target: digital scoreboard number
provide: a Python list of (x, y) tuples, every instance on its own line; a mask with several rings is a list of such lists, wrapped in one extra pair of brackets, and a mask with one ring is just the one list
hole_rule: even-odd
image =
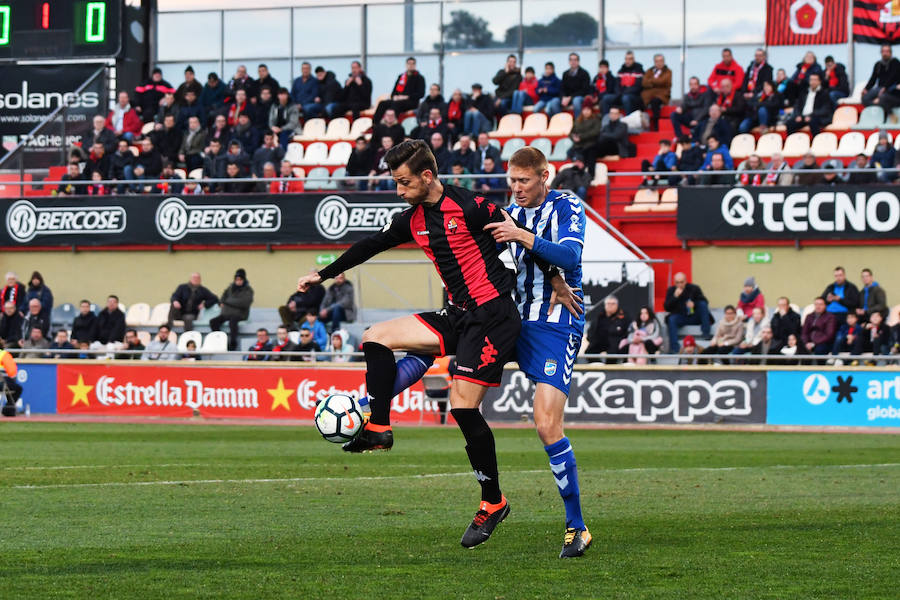
[(55, 59), (97, 57), (116, 57), (121, 49), (121, 38), (122, 0), (0, 0), (0, 60)]

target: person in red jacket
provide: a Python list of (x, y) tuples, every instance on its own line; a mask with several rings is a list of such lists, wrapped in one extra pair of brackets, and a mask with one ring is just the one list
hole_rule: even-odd
[(711, 90), (715, 93), (719, 93), (719, 85), (723, 79), (730, 79), (732, 83), (732, 89), (736, 90), (740, 88), (743, 83), (744, 75), (744, 70), (733, 58), (732, 49), (726, 48), (722, 50), (722, 61), (714, 66), (708, 80), (708, 84)]
[(743, 286), (743, 290), (740, 296), (737, 307), (743, 314), (745, 320), (750, 317), (754, 308), (761, 308), (765, 317), (766, 311), (765, 300), (763, 294), (756, 283), (755, 278), (751, 276), (746, 279)]
[(304, 185), (302, 180), (294, 177), (292, 170), (293, 167), (291, 162), (287, 160), (281, 161), (279, 178), (291, 178), (290, 181), (283, 180), (270, 182), (269, 187), (269, 192), (273, 194), (284, 193), (299, 193), (304, 191)]
[(120, 91), (118, 97), (118, 102), (108, 114), (106, 121), (105, 126), (113, 131), (119, 139), (124, 139), (130, 142), (141, 135), (141, 131), (143, 123), (135, 110), (131, 106), (128, 93), (124, 91)]
[(518, 89), (513, 93), (510, 113), (522, 114), (524, 106), (534, 105), (538, 100), (537, 88), (538, 80), (532, 67), (525, 68), (525, 77), (520, 83)]

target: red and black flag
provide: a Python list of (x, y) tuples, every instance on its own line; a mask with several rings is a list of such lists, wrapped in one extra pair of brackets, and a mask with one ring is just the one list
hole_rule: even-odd
[(877, 44), (895, 44), (900, 42), (900, 0), (855, 0), (853, 11), (853, 37), (855, 42)]
[(766, 44), (770, 46), (789, 45), (838, 44), (847, 42), (847, 20), (848, 0), (767, 0)]

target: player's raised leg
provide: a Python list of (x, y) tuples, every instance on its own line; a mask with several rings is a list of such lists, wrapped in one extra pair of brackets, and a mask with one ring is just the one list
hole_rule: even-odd
[(367, 365), (366, 381), (370, 407), (372, 412), (369, 420), (358, 437), (343, 446), (344, 450), (350, 452), (362, 452), (376, 450), (389, 450), (393, 444), (393, 435), (390, 424), (390, 404), (394, 394), (395, 383), (397, 376), (397, 364), (394, 357), (394, 351), (406, 351), (425, 354), (437, 354), (441, 348), (441, 340), (437, 334), (426, 326), (415, 316), (407, 316), (376, 324), (365, 332), (363, 338), (363, 349)]
[(534, 418), (538, 434), (550, 461), (550, 466), (564, 504), (566, 517), (566, 532), (560, 558), (564, 558), (581, 556), (591, 544), (592, 539), (583, 519), (580, 498), (580, 493), (575, 455), (569, 440), (564, 433), (563, 426), (564, 410), (567, 398), (564, 392), (547, 383), (539, 382), (536, 386), (534, 401)]

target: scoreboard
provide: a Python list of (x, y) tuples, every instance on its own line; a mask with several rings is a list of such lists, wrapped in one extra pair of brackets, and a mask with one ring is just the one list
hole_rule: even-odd
[(0, 0), (0, 60), (31, 60), (85, 58), (113, 58), (120, 54), (122, 47), (122, 0)]

